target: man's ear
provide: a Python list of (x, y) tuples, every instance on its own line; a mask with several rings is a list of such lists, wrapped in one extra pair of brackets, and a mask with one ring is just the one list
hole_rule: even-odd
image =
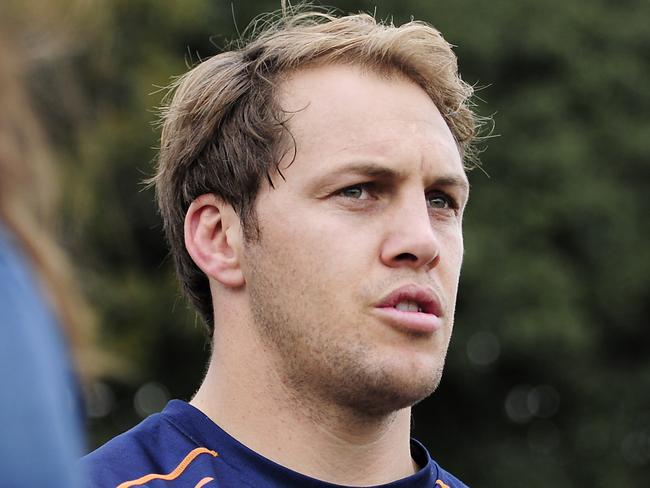
[(186, 249), (197, 266), (209, 277), (217, 281), (226, 287), (235, 288), (243, 286), (245, 282), (240, 264), (240, 260), (242, 249), (242, 238), (241, 223), (239, 217), (231, 206), (225, 203), (212, 194), (204, 194), (195, 199), (191, 204), (186, 214), (184, 225), (184, 233)]

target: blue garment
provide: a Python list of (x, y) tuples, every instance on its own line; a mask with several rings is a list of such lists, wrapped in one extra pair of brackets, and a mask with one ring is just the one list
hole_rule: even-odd
[[(92, 488), (125, 488), (145, 486), (149, 488), (201, 487), (210, 488), (335, 488), (340, 486), (310, 478), (268, 460), (242, 444), (225, 432), (200, 411), (186, 402), (172, 399), (161, 413), (152, 415), (132, 429), (115, 438), (82, 459), (82, 463), (89, 474)], [(425, 448), (416, 441), (412, 441), (412, 455), (422, 469), (412, 476), (381, 486), (386, 488), (467, 488), (464, 484), (438, 466), (430, 457)]]
[(0, 225), (0, 463), (0, 487), (63, 487), (76, 488), (81, 486), (75, 462), (82, 451), (82, 436), (73, 385), (71, 369), (58, 326), (40, 291), (28, 264), (12, 241), (9, 233)]

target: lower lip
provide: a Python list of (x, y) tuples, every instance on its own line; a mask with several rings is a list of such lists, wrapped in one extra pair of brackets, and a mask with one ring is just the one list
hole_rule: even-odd
[(392, 307), (378, 307), (374, 309), (380, 317), (391, 325), (399, 329), (413, 333), (428, 334), (433, 333), (443, 327), (443, 320), (438, 316), (421, 312), (412, 312), (402, 311)]

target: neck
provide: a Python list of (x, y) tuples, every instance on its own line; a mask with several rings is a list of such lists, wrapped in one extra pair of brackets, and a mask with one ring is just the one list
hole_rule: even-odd
[[(368, 416), (320, 400), (299, 395), (286, 385), (258, 339), (245, 326), (238, 329), (236, 340), (221, 333), (215, 335), (211, 360), (207, 375), (191, 404), (202, 411), (223, 429), (239, 441), (268, 459), (308, 476), (335, 484), (363, 486), (383, 484), (411, 475), (417, 469), (410, 456), (410, 407), (385, 416)], [(246, 344), (246, 348), (236, 347), (240, 344)]]

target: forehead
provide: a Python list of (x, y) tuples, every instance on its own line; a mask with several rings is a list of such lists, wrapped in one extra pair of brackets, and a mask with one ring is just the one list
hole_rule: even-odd
[(288, 127), (296, 146), (295, 159), (287, 156), (280, 166), (282, 170), (297, 173), (331, 171), (351, 160), (357, 163), (376, 162), (391, 166), (398, 171), (413, 169), (422, 172), (464, 173), (458, 148), (449, 128), (434, 103), (421, 87), (401, 74), (383, 74), (347, 65), (326, 65), (299, 70), (283, 81), (279, 88), (279, 103), (289, 117)]

